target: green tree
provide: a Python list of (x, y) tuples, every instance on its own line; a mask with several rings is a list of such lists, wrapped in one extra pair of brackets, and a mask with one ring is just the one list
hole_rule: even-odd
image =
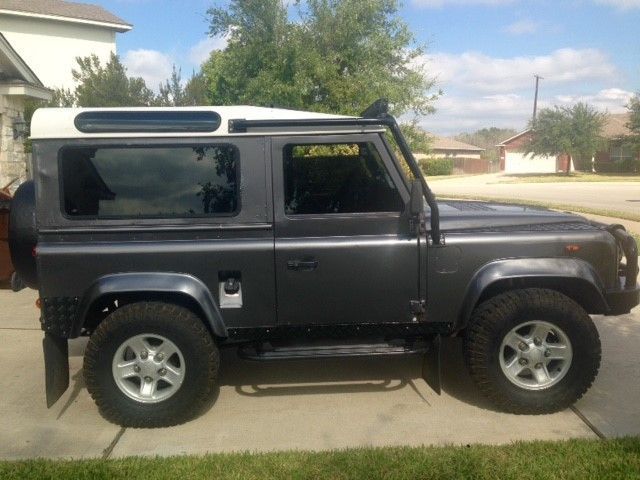
[(83, 58), (77, 57), (78, 69), (72, 71), (73, 77), (77, 84), (74, 92), (76, 105), (84, 107), (147, 106), (153, 104), (155, 97), (154, 93), (147, 87), (143, 79), (139, 77), (128, 77), (124, 66), (113, 52), (108, 62), (103, 66), (96, 54)]
[(412, 152), (417, 153), (426, 154), (430, 153), (432, 140), (426, 132), (418, 125), (417, 120), (413, 119), (411, 122), (403, 123), (400, 126), (401, 130)]
[(52, 99), (41, 106), (52, 107), (73, 107), (76, 102), (75, 94), (69, 89), (62, 88), (58, 88), (53, 91)]
[(192, 106), (205, 105), (209, 104), (207, 95), (206, 82), (202, 73), (193, 73), (191, 77), (183, 87), (182, 83), (181, 70), (174, 65), (172, 71), (171, 77), (159, 86), (159, 93), (154, 102), (158, 106)]
[(176, 69), (176, 65), (173, 65), (171, 77), (159, 85), (159, 93), (154, 102), (161, 106), (180, 106), (184, 105), (185, 98), (184, 97), (184, 89), (181, 83), (181, 69)]
[(184, 104), (187, 106), (198, 106), (211, 105), (211, 102), (209, 98), (206, 79), (203, 73), (200, 71), (198, 72), (193, 72), (191, 77), (187, 82), (184, 88)]
[(627, 107), (630, 113), (630, 119), (627, 126), (631, 132), (629, 140), (633, 144), (635, 151), (640, 151), (640, 93), (638, 93), (633, 97), (632, 97)]
[(499, 161), (499, 150), (496, 145), (505, 140), (516, 135), (518, 133), (515, 129), (491, 127), (480, 129), (472, 133), (462, 133), (455, 136), (456, 140), (486, 149), (481, 154), (481, 158), (494, 162)]
[(410, 110), (423, 114), (433, 111), (432, 103), (439, 93), (429, 93), (436, 83), (417, 63), (425, 49), (416, 45), (412, 33), (398, 15), (398, 0), (315, 0), (297, 1), (297, 19), (289, 19), (287, 9), (281, 0), (232, 0), (227, 8), (218, 7), (209, 9), (210, 36), (227, 36), (228, 44), (224, 50), (214, 52), (202, 68), (209, 85), (211, 101), (215, 104), (243, 104), (272, 105), (334, 113), (359, 114), (377, 98), (387, 97), (396, 115)]
[(584, 103), (578, 103), (570, 107), (556, 107), (541, 110), (535, 122), (531, 120), (529, 127), (532, 131), (532, 138), (526, 148), (526, 153), (532, 153), (538, 155), (556, 155), (567, 154), (574, 162), (575, 170), (586, 171), (591, 171), (591, 160), (603, 141), (600, 135), (606, 116), (605, 114)]

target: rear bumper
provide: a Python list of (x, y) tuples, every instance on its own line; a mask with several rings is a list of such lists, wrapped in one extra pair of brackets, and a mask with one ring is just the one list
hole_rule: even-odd
[(631, 309), (640, 304), (640, 286), (637, 285), (633, 288), (628, 288), (607, 292), (605, 298), (608, 304), (609, 310), (605, 315), (619, 315), (629, 313)]

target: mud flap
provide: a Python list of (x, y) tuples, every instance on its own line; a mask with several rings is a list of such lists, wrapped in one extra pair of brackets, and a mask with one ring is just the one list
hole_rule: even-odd
[(431, 344), (428, 350), (423, 357), (422, 372), (422, 376), (426, 383), (439, 395), (441, 394), (441, 335), (436, 335)]
[(69, 385), (68, 340), (63, 338), (46, 333), (43, 342), (43, 347), (45, 366), (46, 401), (48, 409), (54, 405), (66, 390)]

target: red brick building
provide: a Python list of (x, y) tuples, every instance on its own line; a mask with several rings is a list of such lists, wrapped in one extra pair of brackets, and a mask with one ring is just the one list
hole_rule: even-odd
[[(629, 120), (629, 114), (608, 114), (601, 133), (606, 142), (605, 148), (594, 156), (594, 167), (595, 171), (610, 172), (621, 171), (635, 168), (637, 173), (639, 166), (634, 166), (634, 160), (640, 163), (640, 152), (635, 152), (624, 138), (632, 134), (626, 125)], [(532, 130), (526, 130), (498, 144), (501, 170), (506, 173), (551, 173), (565, 171), (570, 160), (568, 155), (548, 156), (525, 154), (526, 144), (531, 140)]]

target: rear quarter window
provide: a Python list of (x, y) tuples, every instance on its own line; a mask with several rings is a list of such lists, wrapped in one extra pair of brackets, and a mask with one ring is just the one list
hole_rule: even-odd
[(64, 213), (71, 217), (116, 218), (154, 218), (228, 216), (236, 214), (239, 208), (239, 161), (236, 147), (229, 145), (214, 145), (170, 146), (111, 147), (65, 147), (60, 152), (60, 166)]

